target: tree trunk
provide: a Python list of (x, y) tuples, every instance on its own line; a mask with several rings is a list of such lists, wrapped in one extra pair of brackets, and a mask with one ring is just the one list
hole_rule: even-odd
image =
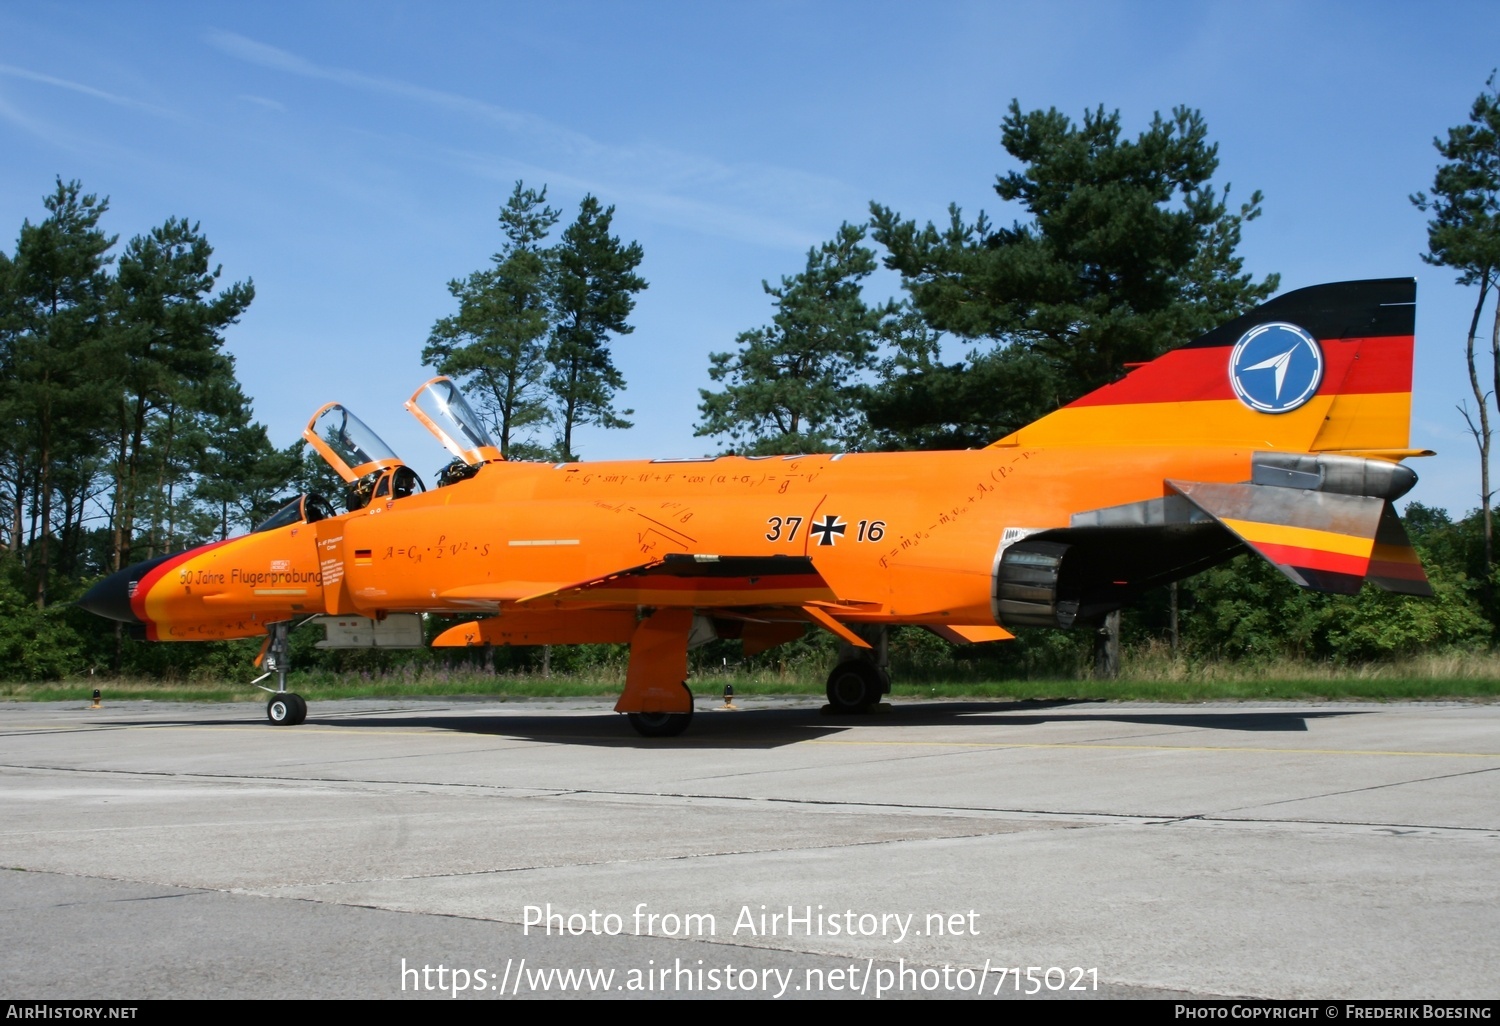
[(1173, 581), (1170, 586), (1170, 652), (1174, 657), (1178, 654), (1179, 642), (1179, 582)]
[(1095, 633), (1094, 640), (1094, 673), (1096, 678), (1110, 680), (1116, 679), (1119, 675), (1120, 663), (1120, 634), (1121, 614), (1119, 609), (1107, 614)]
[[(1481, 478), (1481, 506), (1483, 518), (1484, 559), (1486, 568), (1494, 565), (1492, 496), (1490, 484), (1490, 455), (1492, 438), (1487, 404), (1494, 394), (1486, 395), (1480, 385), (1475, 358), (1475, 345), (1480, 317), (1490, 289), (1489, 276), (1482, 277), (1479, 298), (1473, 312), (1470, 329), (1466, 341), (1466, 360), (1472, 391), (1478, 406), (1479, 424), (1475, 424), (1466, 411), (1461, 409), (1479, 450)], [(1488, 572), (1482, 584), (1484, 603), (1487, 610), (1493, 605)], [(1492, 352), (1495, 358), (1500, 358), (1500, 342), (1496, 342)], [(1493, 368), (1496, 378), (1500, 384), (1500, 363)]]
[(45, 608), (47, 601), (47, 584), (50, 571), (50, 556), (49, 549), (51, 506), (49, 431), (44, 430), (40, 459), (41, 475), (39, 496), (41, 501), (40, 522), (40, 536), (37, 563), (38, 567), (36, 605), (39, 610)]

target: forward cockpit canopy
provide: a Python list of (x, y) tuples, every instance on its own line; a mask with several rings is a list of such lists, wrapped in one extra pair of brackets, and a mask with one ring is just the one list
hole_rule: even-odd
[(269, 517), (254, 528), (252, 533), (259, 533), (300, 523), (313, 523), (336, 515), (334, 508), (324, 497), (315, 493), (304, 493), (288, 501)]
[(406, 466), (385, 442), (351, 412), (338, 403), (329, 403), (316, 412), (304, 430), (303, 437), (347, 484), (347, 508), (351, 511), (363, 508), (373, 500), (382, 498), (395, 499), (424, 491), (425, 487), (416, 473)]
[(350, 411), (337, 402), (327, 404), (315, 413), (303, 433), (304, 438), (346, 483), (354, 483), (366, 475), (401, 465), (402, 461), (379, 437)]

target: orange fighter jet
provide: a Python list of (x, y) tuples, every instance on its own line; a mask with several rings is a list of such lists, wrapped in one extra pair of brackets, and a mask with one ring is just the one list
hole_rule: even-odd
[(476, 618), (437, 637), (437, 646), (612, 642), (630, 645), (624, 689), (616, 706), (643, 735), (673, 735), (688, 726), (694, 703), (685, 683), (689, 647), (714, 638), (741, 638), (750, 653), (790, 640), (812, 624), (846, 642), (828, 683), (828, 701), (838, 711), (862, 710), (890, 690), (879, 653), (883, 626), (914, 623), (969, 643), (1005, 639), (1018, 627), (1089, 625), (1151, 587), (1189, 576), (1249, 548), (1306, 589), (1353, 594), (1365, 581), (1412, 596), (1431, 594), (1424, 571), (1391, 504), (1417, 481), (1401, 459), (1426, 453), (1408, 448), (1415, 300), (1414, 280), (1392, 279), (1331, 284), (1287, 293), (981, 450), (542, 464), (504, 461), (457, 389), (443, 377), (426, 383), (406, 405), (456, 457), (432, 491), (346, 408), (330, 403), (314, 416), (303, 435), (349, 486), (350, 512), (337, 514), (322, 497), (301, 495), (249, 535), (137, 564), (100, 581), (81, 602), (95, 613), (143, 627), (147, 638), (169, 641), (265, 636), (264, 665), (280, 682), (267, 707), (272, 724), (301, 722), (307, 705), (285, 689), (288, 629), (314, 614), (361, 626), (372, 639), (399, 614), (471, 612)]

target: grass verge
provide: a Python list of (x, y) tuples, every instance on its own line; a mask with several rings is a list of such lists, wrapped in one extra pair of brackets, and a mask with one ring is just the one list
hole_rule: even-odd
[[(1070, 678), (986, 679), (976, 666), (894, 665), (892, 697), (996, 700), (1053, 699), (1173, 702), (1299, 700), (1354, 700), (1397, 701), (1450, 699), (1477, 701), (1500, 700), (1500, 657), (1489, 653), (1444, 654), (1358, 667), (1289, 660), (1256, 664), (1176, 659), (1156, 651), (1128, 657), (1118, 679)], [(440, 669), (386, 674), (293, 673), (288, 686), (306, 697), (321, 699), (479, 696), (502, 701), (510, 698), (615, 697), (623, 684), (623, 667), (604, 666), (571, 674), (535, 675), (497, 675)], [(246, 684), (186, 681), (124, 680), (95, 677), (47, 683), (0, 683), (0, 700), (45, 701), (87, 700), (97, 686), (107, 700), (140, 699), (179, 701), (252, 701), (265, 695)], [(714, 700), (732, 685), (736, 695), (822, 695), (825, 666), (813, 660), (777, 668), (709, 670), (695, 674), (688, 682), (700, 699)]]

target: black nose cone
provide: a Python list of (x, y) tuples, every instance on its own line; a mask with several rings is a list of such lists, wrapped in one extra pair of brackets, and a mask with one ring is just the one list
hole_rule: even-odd
[(131, 600), (141, 579), (154, 568), (172, 556), (159, 557), (136, 564), (116, 572), (94, 585), (76, 604), (90, 612), (105, 618), (128, 624), (138, 624), (142, 621), (137, 617), (131, 607)]

